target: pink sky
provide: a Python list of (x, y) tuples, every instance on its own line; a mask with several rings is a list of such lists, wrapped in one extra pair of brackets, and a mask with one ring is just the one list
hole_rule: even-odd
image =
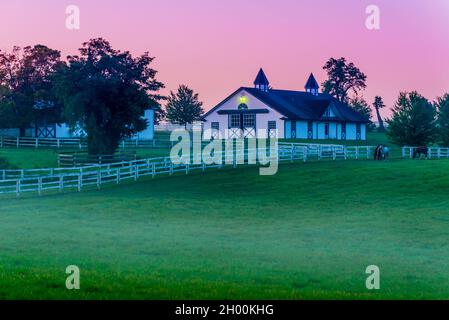
[[(159, 71), (158, 79), (165, 83), (168, 90), (175, 90), (179, 84), (187, 84), (199, 93), (208, 110), (240, 86), (251, 86), (259, 68), (263, 67), (274, 88), (302, 90), (309, 73), (313, 72), (321, 84), (326, 79), (322, 67), (328, 58), (345, 56), (368, 75), (368, 87), (363, 96), (371, 102), (376, 94), (382, 96), (390, 108), (401, 91), (417, 90), (431, 100), (449, 91), (449, 0), (267, 0), (70, 0), (16, 0), (0, 2), (0, 50), (11, 50), (13, 45), (25, 46), (40, 43), (62, 51), (64, 55), (76, 53), (81, 43), (93, 37), (103, 37), (109, 40), (115, 48), (138, 54), (148, 51), (157, 58), (153, 66)], [(371, 3), (381, 8), (381, 31), (371, 31), (365, 27), (365, 7)], [(81, 12), (81, 29), (76, 32), (65, 28), (65, 7), (72, 4), (79, 5)]]

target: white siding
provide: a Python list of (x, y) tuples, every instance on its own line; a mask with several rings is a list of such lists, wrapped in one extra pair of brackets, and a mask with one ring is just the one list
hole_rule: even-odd
[(302, 139), (307, 139), (308, 137), (308, 122), (306, 121), (297, 121), (297, 138)]
[(137, 134), (137, 138), (144, 140), (153, 140), (154, 138), (154, 118), (155, 114), (154, 110), (146, 110), (145, 112), (145, 116), (144, 116), (147, 121), (148, 125), (147, 129)]

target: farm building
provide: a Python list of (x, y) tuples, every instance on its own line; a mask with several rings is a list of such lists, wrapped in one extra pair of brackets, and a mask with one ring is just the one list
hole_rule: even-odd
[[(38, 124), (36, 124), (31, 128), (29, 128), (21, 135), (27, 137), (40, 138), (76, 138), (80, 137), (84, 135), (82, 131), (72, 132), (69, 127), (65, 123), (59, 124), (53, 123), (50, 121), (42, 121)], [(147, 121), (148, 125), (147, 129), (137, 134), (135, 137), (141, 140), (154, 140), (154, 110), (149, 110), (145, 111), (145, 115), (144, 117)], [(6, 136), (19, 137), (21, 134), (19, 128), (12, 128), (4, 129), (0, 128), (0, 136)]]
[(254, 88), (242, 87), (237, 90), (215, 107), (205, 114), (204, 119), (205, 139), (221, 137), (225, 139), (257, 137), (261, 138), (277, 136), (281, 139), (324, 139), (347, 140), (366, 140), (366, 126), (369, 121), (360, 114), (331, 96), (319, 92), (319, 86), (312, 73), (305, 84), (305, 91), (295, 91), (272, 89), (264, 72), (261, 68), (254, 82)]

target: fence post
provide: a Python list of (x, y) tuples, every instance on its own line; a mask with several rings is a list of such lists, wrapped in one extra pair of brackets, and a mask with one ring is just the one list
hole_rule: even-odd
[(100, 168), (97, 172), (97, 189), (100, 189), (101, 187), (101, 181), (102, 183), (101, 178), (101, 170)]
[(62, 192), (64, 187), (64, 181), (63, 183), (64, 179), (64, 176), (62, 175), (60, 175), (59, 180), (59, 188), (60, 192)]
[(19, 197), (20, 195), (21, 188), (20, 181), (22, 180), (16, 180), (16, 196)]
[(309, 148), (305, 147), (303, 149), (303, 161), (306, 162), (307, 162), (308, 156), (308, 149)]
[(42, 192), (42, 178), (38, 178), (38, 195), (40, 196)]
[(37, 149), (39, 145), (38, 138), (35, 138), (35, 148)]
[(174, 167), (172, 161), (170, 164), (170, 174), (169, 172), (170, 176), (173, 175), (174, 171), (173, 173)]
[(3, 148), (3, 142), (4, 138), (2, 135), (0, 138), (0, 147)]
[(137, 181), (139, 177), (139, 167), (137, 163), (135, 163), (135, 178), (134, 176), (135, 181)]
[(186, 175), (190, 174), (189, 173), (189, 167), (190, 167), (188, 163), (186, 165)]
[(60, 139), (57, 139), (57, 147), (59, 150), (60, 146)]
[(82, 176), (81, 172), (78, 176), (78, 192), (81, 192), (82, 188)]
[(20, 144), (20, 138), (18, 137), (17, 136), (16, 147), (19, 148)]
[(156, 174), (156, 163), (154, 163), (156, 162), (152, 163), (152, 178), (155, 178)]
[(413, 148), (411, 147), (409, 151), (410, 159), (413, 159)]

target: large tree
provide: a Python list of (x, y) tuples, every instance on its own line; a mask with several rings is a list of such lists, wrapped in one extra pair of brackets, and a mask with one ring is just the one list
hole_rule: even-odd
[(371, 121), (372, 117), (372, 110), (366, 100), (361, 97), (356, 97), (349, 99), (348, 104), (351, 108), (359, 113), (368, 121), (369, 121), (367, 128), (370, 130), (374, 129), (374, 125)]
[(389, 125), (387, 133), (392, 141), (399, 145), (420, 146), (424, 146), (436, 139), (436, 111), (434, 106), (425, 98), (415, 91), (410, 93), (401, 93), (393, 109), (393, 116), (388, 122)]
[(384, 108), (385, 106), (385, 105), (381, 96), (376, 96), (374, 101), (373, 106), (375, 108), (377, 116), (377, 118), (379, 126), (378, 130), (381, 131), (385, 131), (385, 128), (383, 120), (380, 113), (380, 109)]
[(186, 85), (180, 85), (176, 93), (171, 92), (167, 102), (166, 108), (167, 114), (167, 118), (170, 122), (179, 124), (185, 126), (192, 123), (197, 120), (200, 120), (201, 116), (204, 112), (202, 108), (203, 103), (199, 101), (198, 94), (196, 93)]
[(147, 53), (135, 58), (127, 51), (123, 52), (113, 49), (108, 41), (100, 38), (88, 41), (79, 49), (80, 56), (68, 56), (68, 66), (55, 75), (55, 86), (57, 95), (65, 104), (64, 116), (72, 128), (82, 128), (87, 134), (89, 154), (111, 154), (115, 152), (122, 139), (128, 138), (147, 128), (147, 122), (143, 117), (146, 110), (160, 107), (159, 101), (164, 98), (157, 93), (164, 85), (155, 79), (156, 71), (149, 66), (154, 59)]
[(449, 94), (446, 94), (442, 97), (438, 98), (436, 103), (436, 107), (438, 111), (438, 127), (439, 139), (443, 144), (445, 146), (449, 146)]
[(23, 48), (15, 47), (11, 53), (4, 52), (0, 51), (0, 127), (7, 128), (20, 128), (20, 135), (24, 136), (26, 128), (40, 120), (44, 114), (49, 122), (59, 122), (61, 113), (61, 107), (52, 94), (52, 85), (51, 76), (64, 64), (60, 59), (60, 52), (49, 48), (43, 45), (36, 45)]
[(351, 92), (357, 95), (362, 90), (366, 88), (366, 75), (357, 68), (352, 62), (348, 63), (344, 57), (338, 59), (332, 58), (327, 61), (323, 68), (327, 72), (328, 78), (323, 84), (323, 92), (333, 96), (342, 102), (347, 103), (349, 99), (349, 93)]

